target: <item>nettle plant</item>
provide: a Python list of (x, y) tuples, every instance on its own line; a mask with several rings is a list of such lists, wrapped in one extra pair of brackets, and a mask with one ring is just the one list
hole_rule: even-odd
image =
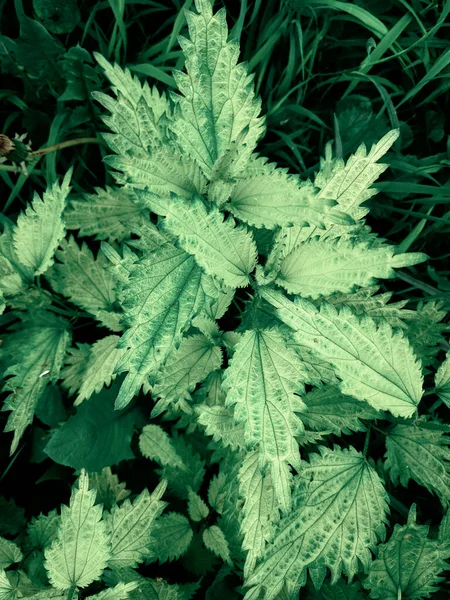
[[(32, 519), (25, 531), (19, 509), (3, 499), (3, 534), (0, 545), (0, 590), (0, 598), (191, 598), (294, 599), (300, 597), (332, 599), (352, 598), (417, 599), (437, 590), (450, 553), (450, 521), (444, 514), (450, 500), (448, 426), (422, 400), (424, 372), (432, 381), (427, 392), (450, 406), (450, 358), (437, 369), (444, 315), (437, 303), (420, 304), (417, 310), (405, 310), (405, 301), (390, 302), (391, 292), (379, 293), (376, 280), (395, 277), (395, 269), (416, 264), (426, 259), (422, 253), (399, 253), (365, 225), (366, 203), (376, 192), (370, 186), (387, 167), (379, 162), (399, 135), (392, 130), (369, 150), (362, 146), (346, 162), (333, 157), (330, 143), (313, 181), (303, 181), (254, 152), (265, 126), (260, 103), (245, 65), (238, 63), (239, 44), (229, 41), (224, 10), (214, 14), (209, 0), (196, 0), (196, 12), (187, 12), (190, 39), (179, 39), (186, 59), (185, 71), (174, 73), (179, 93), (160, 93), (98, 55), (114, 94), (94, 93), (106, 110), (104, 139), (113, 153), (105, 159), (119, 186), (69, 197), (71, 172), (34, 200), (14, 224), (3, 217), (1, 283), (9, 328), (2, 345), (8, 432), (13, 432), (12, 454), (36, 414), (38, 452), (80, 472), (68, 507)], [(405, 506), (395, 494), (412, 479), (438, 497), (444, 510), (440, 528), (418, 523), (415, 503)], [(140, 452), (147, 460), (147, 470), (160, 482), (151, 494), (146, 488), (134, 498), (109, 467)], [(177, 567), (152, 580), (141, 567), (180, 559), (193, 583), (177, 580)], [(72, 331), (96, 321), (96, 343), (71, 345)], [(69, 415), (60, 395), (76, 397)], [(389, 504), (397, 516), (389, 526)], [(66, 232), (90, 239), (89, 246)], [(164, 496), (177, 510), (165, 510)], [(102, 244), (95, 257), (95, 239)]]

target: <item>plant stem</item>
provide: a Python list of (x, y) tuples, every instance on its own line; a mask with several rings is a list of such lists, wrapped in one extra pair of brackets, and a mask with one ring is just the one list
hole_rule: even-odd
[(77, 138), (63, 142), (58, 143), (48, 147), (40, 149), (30, 153), (30, 157), (37, 157), (69, 147), (82, 144), (96, 144), (103, 145), (104, 143), (103, 141), (97, 138), (91, 137), (87, 137), (85, 138)]
[(76, 585), (73, 585), (69, 588), (66, 600), (73, 600), (73, 598), (77, 588), (76, 589)]
[(369, 426), (367, 431), (365, 440), (363, 453), (364, 457), (366, 457), (368, 452), (369, 444), (370, 439), (371, 427)]

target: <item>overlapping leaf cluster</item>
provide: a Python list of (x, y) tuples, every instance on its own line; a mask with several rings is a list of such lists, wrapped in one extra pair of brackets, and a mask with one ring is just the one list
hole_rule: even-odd
[[(207, 593), (209, 598), (296, 599), (299, 593), (324, 598), (423, 598), (437, 589), (450, 556), (448, 516), (443, 517), (438, 538), (418, 523), (412, 506), (406, 524), (387, 531), (395, 486), (413, 481), (438, 497), (445, 512), (450, 502), (450, 427), (423, 411), (424, 365), (431, 368), (430, 347), (439, 345), (439, 332), (425, 343), (423, 312), (404, 309), (405, 302), (388, 303), (392, 294), (378, 293), (377, 280), (395, 278), (395, 270), (425, 261), (423, 253), (403, 253), (376, 236), (365, 223), (366, 203), (376, 192), (371, 186), (387, 167), (380, 161), (398, 137), (392, 129), (368, 151), (363, 145), (347, 161), (333, 158), (329, 144), (313, 181), (305, 181), (259, 156), (256, 149), (265, 125), (247, 66), (238, 63), (239, 45), (228, 37), (225, 11), (214, 12), (209, 0), (195, 0), (196, 12), (188, 12), (189, 39), (181, 38), (186, 70), (174, 74), (179, 93), (169, 96), (132, 77), (130, 73), (98, 56), (114, 94), (93, 93), (106, 110), (104, 136), (112, 154), (105, 159), (118, 185), (69, 198), (70, 173), (27, 207), (14, 224), (6, 221), (0, 242), (5, 321), (13, 320), (1, 348), (8, 431), (15, 432), (10, 452), (15, 453), (35, 415), (44, 425), (45, 451), (54, 461), (82, 471), (69, 506), (31, 521), (22, 545), (4, 538), (0, 544), (0, 598), (70, 598), (100, 578), (110, 586), (92, 598), (191, 598), (198, 584), (174, 585), (144, 577), (136, 567), (181, 559), (198, 583), (205, 570), (218, 569)], [(151, 495), (145, 490), (133, 499), (108, 468), (135, 455), (137, 448), (162, 482)], [(75, 323), (86, 320), (97, 323), (95, 343), (70, 343)], [(440, 400), (449, 406), (449, 358), (436, 372), (435, 387)], [(375, 463), (370, 454), (370, 430), (381, 432), (386, 458)], [(165, 487), (178, 508), (161, 514)], [(74, 412), (68, 417), (60, 391), (74, 398)], [(91, 483), (104, 507), (97, 505), (85, 469), (91, 472)], [(351, 441), (342, 437), (355, 432), (367, 432)], [(130, 445), (137, 429), (139, 443)]]

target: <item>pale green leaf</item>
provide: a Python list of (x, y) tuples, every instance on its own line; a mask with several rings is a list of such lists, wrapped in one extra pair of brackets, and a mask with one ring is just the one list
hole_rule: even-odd
[(138, 262), (130, 265), (129, 281), (121, 293), (121, 303), (124, 310), (124, 319), (128, 328), (121, 341), (121, 345), (126, 351), (117, 365), (117, 372), (130, 371), (123, 383), (116, 401), (116, 408), (122, 408), (128, 404), (149, 375), (157, 371), (161, 362), (166, 359), (171, 349), (179, 343), (183, 332), (187, 329), (194, 314), (204, 306), (206, 299), (202, 284), (205, 277), (192, 256), (173, 246), (167, 245), (147, 256)]
[(61, 521), (60, 517), (56, 510), (52, 510), (48, 515), (41, 514), (37, 517), (33, 517), (27, 527), (27, 537), (25, 541), (26, 548), (35, 549), (43, 550), (49, 546), (56, 537)]
[(371, 407), (369, 404), (361, 402), (353, 397), (342, 394), (338, 388), (330, 385), (326, 385), (319, 388), (314, 389), (303, 396), (306, 409), (300, 412), (301, 417), (306, 427), (316, 431), (328, 431), (337, 435), (348, 434), (353, 431), (367, 431), (363, 420), (373, 420), (378, 418), (382, 418), (383, 415)]
[(21, 561), (23, 556), (21, 551), (19, 547), (13, 542), (2, 537), (0, 537), (0, 569), (5, 569), (14, 563), (17, 563)]
[(148, 459), (157, 461), (162, 466), (170, 466), (174, 468), (183, 470), (185, 467), (181, 458), (177, 453), (168, 434), (158, 425), (148, 424), (143, 428), (139, 438), (139, 447), (142, 454)]
[(371, 591), (370, 596), (375, 599), (392, 600), (416, 600), (429, 597), (431, 593), (437, 590), (437, 586), (443, 579), (441, 573), (449, 567), (444, 559), (448, 558), (449, 553), (442, 550), (437, 540), (428, 538), (429, 527), (416, 524), (416, 509), (414, 504), (409, 514), (406, 526), (395, 525), (393, 533), (388, 542), (380, 546), (378, 556), (371, 566), (368, 577), (364, 583), (365, 587)]
[(244, 536), (242, 546), (247, 553), (244, 569), (244, 577), (248, 578), (253, 571), (257, 560), (262, 556), (267, 542), (272, 541), (276, 524), (279, 520), (279, 513), (276, 496), (271, 477), (269, 472), (263, 474), (259, 463), (259, 456), (258, 452), (247, 453), (239, 473), (239, 490), (244, 502), (242, 513), (241, 531)]
[(135, 156), (147, 156), (152, 149), (161, 145), (166, 136), (166, 120), (170, 112), (170, 106), (166, 94), (160, 94), (156, 87), (151, 88), (146, 84), (142, 85), (137, 77), (133, 77), (127, 69), (123, 70), (118, 64), (112, 65), (100, 54), (95, 53), (95, 57), (104, 71), (111, 83), (116, 99), (99, 92), (94, 92), (93, 95), (111, 114), (102, 118), (113, 134), (103, 134), (110, 148), (117, 154)]
[(99, 393), (103, 387), (110, 385), (111, 381), (115, 379), (115, 368), (120, 358), (123, 354), (125, 350), (117, 348), (120, 338), (114, 335), (103, 338), (92, 345), (87, 362), (84, 366), (84, 371), (82, 375), (82, 382), (79, 388), (77, 397), (74, 404), (78, 405), (95, 393)]
[(317, 195), (311, 182), (302, 182), (297, 175), (289, 174), (286, 169), (277, 168), (275, 164), (266, 162), (266, 158), (259, 158), (252, 162), (249, 168), (240, 175), (236, 185), (232, 191), (230, 203), (225, 206), (237, 218), (259, 228), (273, 229), (280, 226), (288, 226), (294, 224), (300, 226), (312, 223), (320, 226), (324, 226), (324, 216), (335, 203), (326, 197), (321, 198)]
[(0, 600), (17, 600), (18, 597), (14, 588), (10, 582), (4, 569), (0, 569)]
[(371, 247), (366, 242), (359, 243), (343, 239), (337, 241), (314, 238), (298, 246), (284, 258), (280, 266), (280, 270), (276, 282), (292, 294), (297, 294), (315, 299), (321, 296), (328, 296), (336, 292), (346, 293), (351, 291), (357, 286), (367, 286), (373, 284), (377, 278), (393, 278), (396, 274), (394, 269), (415, 264), (426, 259), (426, 255), (418, 253), (402, 254), (394, 255), (394, 247), (387, 246)]
[(393, 331), (387, 323), (382, 323), (377, 327), (375, 322), (368, 317), (358, 318), (345, 306), (338, 312), (331, 304), (322, 303), (320, 311), (309, 302), (298, 297), (293, 303), (280, 293), (269, 289), (263, 289), (260, 294), (277, 309), (277, 316), (294, 330), (294, 338), (303, 345), (308, 347), (321, 358), (330, 362), (334, 367), (338, 376), (342, 379), (341, 388), (342, 392), (367, 402), (377, 410), (388, 410), (395, 416), (410, 417), (414, 415), (422, 395), (422, 376), (420, 364), (417, 360), (408, 341), (400, 331)]
[(80, 248), (72, 235), (68, 241), (64, 240), (61, 244), (61, 249), (56, 251), (56, 257), (60, 262), (56, 263), (47, 276), (54, 290), (70, 299), (70, 301), (92, 314), (95, 318), (114, 331), (121, 331), (120, 321), (121, 315), (115, 312), (114, 305), (116, 298), (115, 289), (116, 279), (113, 273), (107, 269), (109, 262), (101, 252), (95, 260), (91, 251), (84, 242)]
[(257, 254), (257, 249), (251, 233), (242, 226), (237, 226), (232, 218), (224, 219), (224, 214), (214, 207), (208, 212), (202, 200), (198, 198), (187, 204), (173, 201), (165, 221), (165, 225), (170, 232), (178, 237), (180, 243), (186, 252), (194, 255), (199, 265), (209, 274), (223, 281), (225, 285), (233, 288), (246, 286), (250, 281), (249, 276), (256, 266)]
[(227, 395), (227, 406), (234, 406), (236, 422), (245, 424), (245, 440), (249, 448), (259, 444), (262, 464), (270, 466), (273, 483), (280, 505), (285, 510), (289, 509), (290, 497), (290, 474), (288, 464), (298, 468), (299, 464), (298, 445), (295, 440), (295, 436), (302, 431), (302, 423), (295, 413), (303, 407), (302, 401), (295, 393), (302, 392), (305, 375), (301, 362), (295, 352), (287, 347), (281, 334), (274, 330), (250, 331), (245, 333), (237, 345), (229, 367), (226, 371), (223, 384)]
[(222, 530), (217, 525), (213, 525), (207, 528), (203, 531), (202, 538), (206, 548), (230, 565), (232, 564), (228, 543)]
[(69, 395), (74, 395), (81, 386), (83, 381), (86, 365), (91, 354), (91, 347), (89, 344), (77, 343), (76, 347), (69, 348), (66, 357), (64, 366), (61, 372), (62, 386), (68, 390)]
[(214, 476), (211, 480), (208, 490), (208, 501), (210, 505), (218, 514), (222, 514), (224, 501), (224, 498), (226, 494), (226, 490), (227, 480), (225, 474), (219, 471), (219, 474)]
[(411, 425), (398, 424), (389, 433), (386, 439), (386, 466), (389, 470), (392, 481), (396, 484), (399, 482), (407, 488), (410, 478), (437, 495), (446, 508), (450, 503), (450, 427), (436, 423), (422, 421)]
[(109, 565), (113, 567), (129, 566), (135, 567), (149, 555), (151, 545), (153, 528), (155, 520), (167, 504), (160, 500), (165, 491), (167, 483), (163, 480), (150, 495), (147, 488), (131, 502), (127, 499), (119, 506), (114, 506), (109, 514), (105, 516), (107, 530), (111, 540), (111, 553)]
[(114, 188), (108, 187), (104, 188), (95, 188), (96, 194), (84, 194), (81, 198), (71, 199), (69, 207), (65, 212), (66, 226), (68, 230), (79, 230), (78, 236), (95, 236), (95, 240), (116, 240), (120, 241), (129, 237), (132, 232), (136, 232), (139, 227), (145, 224), (149, 217), (148, 210), (132, 199), (132, 193), (124, 188), (118, 187)]
[(168, 487), (179, 497), (187, 500), (188, 495), (188, 491), (191, 487), (195, 492), (198, 492), (203, 480), (205, 472), (205, 465), (204, 461), (196, 451), (190, 442), (188, 436), (186, 434), (178, 436), (172, 436), (171, 441), (177, 455), (181, 460), (184, 468), (170, 464), (163, 465), (161, 469), (155, 471), (162, 477), (168, 480)]
[(351, 579), (360, 569), (360, 565), (367, 569), (372, 559), (371, 550), (374, 551), (378, 540), (384, 539), (387, 507), (387, 495), (380, 478), (361, 453), (352, 448), (345, 450), (337, 448), (333, 450), (321, 446), (319, 454), (310, 454), (310, 464), (304, 463), (293, 496), (293, 508), (290, 515), (282, 520), (275, 534), (273, 543), (268, 545), (262, 560), (245, 584), (251, 588), (245, 596), (245, 600), (256, 600), (264, 588), (266, 600), (274, 600), (281, 591), (286, 581), (293, 597), (306, 582), (306, 570), (308, 568), (317, 589), (322, 584), (327, 568), (331, 570), (332, 582), (336, 582), (343, 571)]
[(17, 225), (13, 233), (14, 245), (18, 260), (25, 266), (33, 269), (35, 275), (42, 275), (53, 263), (53, 255), (65, 232), (65, 225), (62, 215), (65, 207), (66, 199), (70, 191), (69, 184), (73, 170), (69, 170), (63, 180), (61, 187), (57, 182), (45, 192), (42, 199), (35, 193), (32, 204), (28, 206), (24, 213), (19, 214)]
[(65, 590), (73, 586), (80, 587), (86, 587), (92, 582), (100, 578), (110, 556), (109, 541), (102, 518), (102, 507), (95, 504), (95, 491), (89, 489), (89, 482), (87, 474), (83, 470), (78, 481), (78, 489), (73, 489), (69, 507), (61, 506), (61, 522), (58, 532), (58, 536), (50, 548), (45, 549), (45, 565), (48, 572), (50, 581), (55, 588)]
[(435, 383), (436, 393), (441, 400), (450, 408), (450, 353), (447, 353), (445, 360), (443, 361), (435, 375)]
[[(235, 158), (234, 163), (245, 164), (253, 150), (263, 130), (263, 120), (258, 117), (262, 102), (254, 96), (252, 81), (244, 65), (238, 65), (239, 45), (235, 40), (227, 42), (228, 32), (224, 8), (213, 15), (211, 0), (196, 0), (197, 15), (191, 12), (186, 13), (190, 36), (190, 40), (181, 37), (180, 42), (186, 60), (185, 65), (187, 73), (176, 72), (174, 76), (181, 95), (176, 96), (175, 118), (171, 126), (183, 151), (197, 160), (205, 174), (210, 177), (215, 163), (220, 160), (231, 147), (233, 142), (239, 138), (239, 158)], [(224, 172), (222, 177), (226, 178), (229, 173)]]
[(137, 589), (139, 585), (138, 581), (135, 582), (125, 583), (120, 583), (115, 586), (101, 592), (93, 596), (89, 596), (89, 600), (127, 600), (131, 597), (130, 593)]
[(161, 563), (177, 559), (187, 551), (194, 535), (187, 518), (183, 515), (173, 512), (162, 515), (156, 522), (153, 531), (154, 540), (151, 547), (151, 554), (149, 560), (154, 561), (158, 560)]
[(237, 424), (234, 415), (234, 411), (232, 407), (227, 407), (219, 405), (209, 406), (205, 404), (195, 406), (198, 422), (205, 427), (206, 435), (212, 436), (214, 441), (220, 441), (222, 445), (229, 446), (234, 450), (245, 447), (245, 422)]
[(213, 344), (203, 335), (195, 335), (183, 339), (179, 347), (170, 353), (164, 366), (158, 375), (152, 391), (152, 397), (160, 399), (152, 411), (152, 417), (157, 416), (172, 403), (176, 404), (179, 400), (190, 400), (190, 393), (194, 390), (195, 386), (206, 378), (210, 372), (220, 368), (222, 360), (221, 349)]
[(70, 342), (70, 335), (68, 331), (68, 324), (64, 319), (57, 317), (50, 313), (39, 312), (27, 318), (22, 325), (23, 329), (11, 336), (17, 339), (21, 352), (15, 353), (14, 360), (20, 361), (8, 367), (3, 375), (9, 376), (2, 390), (11, 392), (4, 402), (2, 411), (11, 411), (4, 432), (14, 431), (14, 436), (11, 448), (11, 455), (16, 450), (20, 439), (28, 425), (32, 422), (36, 407), (47, 384), (57, 380), (62, 366), (66, 349)]
[(188, 510), (191, 520), (195, 522), (199, 522), (207, 518), (209, 514), (209, 509), (206, 504), (198, 494), (191, 489), (188, 489)]

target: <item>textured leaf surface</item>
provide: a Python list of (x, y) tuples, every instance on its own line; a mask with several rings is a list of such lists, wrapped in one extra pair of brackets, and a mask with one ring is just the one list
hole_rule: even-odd
[(143, 429), (139, 438), (139, 445), (142, 455), (149, 459), (157, 461), (161, 466), (171, 466), (174, 468), (184, 469), (185, 467), (181, 458), (177, 453), (168, 434), (158, 425), (148, 424)]
[(63, 506), (61, 510), (61, 522), (57, 538), (50, 548), (45, 551), (46, 567), (52, 584), (56, 589), (66, 590), (72, 586), (83, 587), (100, 578), (109, 558), (109, 542), (102, 519), (102, 507), (95, 504), (95, 491), (89, 489), (89, 481), (87, 475), (83, 470), (78, 481), (78, 489), (73, 490), (69, 507)]
[(450, 503), (450, 427), (438, 424), (423, 422), (412, 425), (403, 425), (399, 424), (390, 432), (386, 439), (386, 466), (390, 471), (391, 479), (395, 484), (399, 482), (407, 488), (410, 478), (437, 495), (446, 508)]
[(13, 542), (2, 537), (0, 537), (0, 569), (5, 569), (14, 563), (20, 562), (23, 556), (21, 551), (19, 547)]
[(242, 226), (237, 226), (230, 216), (226, 221), (223, 214), (216, 208), (212, 208), (209, 213), (201, 199), (196, 199), (189, 204), (173, 203), (171, 209), (166, 218), (165, 224), (170, 232), (178, 237), (181, 244), (188, 253), (193, 254), (201, 267), (209, 274), (221, 280), (228, 286), (233, 288), (246, 286), (249, 282), (249, 276), (255, 267), (257, 258), (257, 249), (251, 233)]
[(299, 464), (298, 446), (294, 438), (302, 429), (302, 423), (295, 413), (303, 407), (303, 403), (295, 393), (303, 391), (304, 373), (300, 359), (292, 350), (286, 347), (283, 337), (275, 329), (261, 331), (247, 331), (237, 345), (230, 365), (225, 373), (223, 386), (227, 393), (227, 405), (234, 406), (236, 422), (245, 424), (245, 438), (249, 448), (259, 444), (262, 462), (270, 465), (273, 483), (280, 504), (285, 510), (289, 507), (290, 497), (290, 476), (288, 464), (297, 468)]
[(244, 502), (242, 514), (241, 530), (244, 536), (242, 546), (247, 552), (244, 570), (244, 577), (248, 578), (253, 571), (257, 560), (262, 556), (267, 542), (272, 541), (276, 523), (279, 519), (279, 514), (277, 500), (270, 473), (263, 474), (259, 464), (259, 452), (248, 453), (239, 472), (239, 490)]
[(162, 515), (156, 522), (153, 530), (154, 540), (152, 545), (150, 558), (152, 561), (157, 560), (161, 563), (177, 559), (186, 552), (192, 540), (193, 533), (188, 520), (186, 516), (173, 512)]
[(135, 567), (149, 555), (153, 529), (155, 520), (167, 504), (160, 500), (165, 491), (167, 483), (163, 480), (151, 494), (146, 489), (131, 502), (127, 499), (119, 506), (113, 507), (110, 514), (106, 515), (107, 530), (111, 537), (111, 551), (110, 566), (116, 567), (125, 566)]
[(209, 508), (199, 495), (189, 488), (188, 493), (188, 510), (191, 520), (195, 522), (199, 522), (207, 518), (209, 514)]
[(362, 420), (370, 420), (382, 418), (382, 414), (375, 410), (370, 405), (361, 402), (352, 397), (342, 394), (338, 388), (330, 385), (315, 389), (307, 393), (303, 398), (307, 410), (300, 411), (302, 420), (307, 428), (317, 431), (328, 431), (337, 435), (348, 434), (353, 431), (365, 431), (366, 427)]
[(435, 378), (435, 382), (436, 392), (440, 399), (450, 408), (450, 353), (447, 353), (446, 358), (440, 366), (436, 374)]
[(91, 347), (87, 363), (84, 369), (82, 380), (75, 403), (77, 405), (89, 398), (95, 393), (99, 393), (103, 387), (108, 386), (115, 377), (115, 368), (124, 350), (117, 347), (120, 339), (118, 336), (112, 335), (99, 340)]
[(94, 600), (129, 600), (131, 592), (137, 589), (139, 585), (137, 581), (136, 582), (124, 583), (120, 583), (113, 587), (103, 591), (98, 594), (88, 597)]
[(56, 183), (45, 192), (42, 199), (36, 194), (31, 205), (27, 207), (26, 211), (20, 214), (13, 234), (15, 251), (20, 262), (24, 265), (34, 270), (35, 275), (39, 275), (45, 272), (53, 262), (53, 255), (59, 243), (64, 236), (65, 224), (62, 215), (65, 207), (66, 199), (70, 190), (69, 185), (72, 173), (71, 169), (65, 176), (61, 185)]
[(128, 329), (122, 338), (121, 345), (126, 351), (117, 365), (117, 371), (129, 371), (116, 400), (116, 407), (121, 408), (127, 405), (138, 391), (149, 373), (157, 370), (160, 362), (164, 360), (174, 346), (180, 342), (182, 333), (188, 326), (193, 314), (204, 306), (206, 297), (202, 286), (204, 275), (192, 256), (172, 246), (166, 246), (152, 253), (146, 258), (130, 266), (130, 275), (129, 280), (121, 294), (124, 316)]
[(367, 286), (373, 284), (377, 278), (391, 278), (395, 276), (394, 267), (398, 268), (424, 261), (426, 256), (420, 253), (400, 254), (394, 255), (393, 248), (388, 246), (371, 247), (363, 243), (358, 244), (347, 240), (322, 240), (315, 238), (298, 246), (283, 259), (276, 282), (285, 288), (290, 293), (315, 299), (321, 296), (327, 296), (336, 292), (350, 292), (357, 286)]
[(89, 474), (90, 482), (90, 488), (96, 490), (98, 502), (102, 504), (108, 510), (114, 505), (120, 503), (130, 495), (130, 491), (126, 489), (126, 484), (122, 482), (119, 482), (118, 476), (112, 473), (111, 468), (105, 467), (99, 472), (94, 472)]
[(177, 72), (174, 76), (181, 95), (177, 97), (176, 118), (172, 126), (182, 149), (197, 160), (205, 174), (209, 177), (216, 162), (231, 148), (231, 144), (239, 138), (239, 162), (245, 164), (262, 132), (263, 120), (258, 117), (262, 103), (254, 95), (252, 77), (248, 75), (244, 65), (238, 65), (239, 44), (234, 40), (227, 43), (228, 32), (224, 10), (220, 10), (213, 16), (211, 0), (196, 0), (197, 15), (191, 12), (185, 13), (189, 28), (190, 40), (181, 37), (180, 41), (185, 58), (186, 73)]
[(190, 394), (198, 383), (206, 379), (209, 373), (221, 367), (222, 357), (220, 348), (211, 343), (204, 335), (195, 335), (182, 340), (180, 346), (168, 356), (166, 363), (157, 378), (152, 391), (153, 398), (161, 398), (151, 413), (155, 417), (172, 403), (190, 399)]
[(422, 375), (420, 366), (406, 338), (399, 332), (394, 332), (387, 323), (382, 323), (377, 327), (374, 321), (366, 317), (359, 320), (346, 306), (339, 312), (329, 304), (324, 303), (319, 311), (310, 302), (297, 298), (295, 303), (288, 300), (281, 294), (272, 290), (266, 289), (261, 292), (263, 297), (277, 309), (277, 316), (295, 331), (294, 337), (303, 345), (308, 347), (321, 358), (325, 359), (333, 365), (338, 376), (342, 379), (341, 388), (342, 392), (367, 402), (376, 409), (390, 411), (394, 416), (411, 417), (415, 413), (422, 394)]
[(204, 530), (202, 535), (203, 541), (206, 547), (207, 548), (216, 555), (229, 564), (232, 565), (228, 544), (224, 534), (218, 525), (213, 525)]
[(106, 187), (105, 189), (95, 188), (96, 194), (85, 194), (80, 198), (71, 200), (69, 209), (65, 211), (66, 227), (70, 230), (79, 230), (78, 236), (95, 236), (95, 240), (122, 240), (128, 238), (131, 232), (135, 232), (148, 218), (148, 210), (133, 200), (130, 192), (123, 188), (116, 188)]
[(288, 173), (286, 169), (276, 168), (275, 164), (265, 162), (263, 157), (253, 162), (250, 168), (241, 174), (231, 194), (231, 199), (227, 207), (237, 218), (259, 228), (273, 229), (279, 226), (287, 226), (293, 223), (300, 226), (312, 223), (322, 227), (324, 223), (324, 216), (335, 203), (327, 198), (319, 198), (310, 182), (302, 182), (298, 176)]
[(36, 406), (47, 384), (57, 380), (63, 363), (65, 351), (70, 341), (70, 335), (68, 331), (68, 324), (65, 320), (48, 313), (36, 313), (27, 319), (23, 325), (23, 329), (12, 335), (13, 343), (19, 344), (18, 351), (14, 353), (14, 360), (21, 361), (11, 365), (3, 374), (11, 377), (6, 381), (3, 391), (11, 391), (10, 395), (6, 398), (2, 410), (11, 412), (5, 428), (6, 432), (14, 431), (14, 436), (11, 447), (11, 453), (16, 451), (19, 441), (27, 426), (32, 422)]
[(27, 528), (26, 548), (43, 550), (52, 543), (56, 536), (60, 525), (60, 517), (56, 510), (52, 510), (47, 516), (42, 514), (37, 517), (33, 517)]
[(421, 598), (428, 598), (432, 592), (437, 590), (437, 584), (443, 579), (440, 575), (448, 566), (444, 560), (450, 555), (437, 541), (428, 538), (429, 526), (417, 525), (415, 505), (410, 512), (407, 525), (403, 526), (395, 525), (393, 534), (387, 543), (380, 546), (378, 557), (372, 564), (369, 575), (363, 585), (371, 591), (370, 596), (375, 599), (381, 598), (385, 600), (417, 600)]
[(61, 244), (61, 250), (56, 251), (56, 256), (60, 262), (55, 264), (49, 276), (53, 289), (57, 292), (69, 298), (74, 303), (87, 311), (113, 331), (120, 331), (121, 327), (119, 323), (121, 315), (114, 312), (116, 278), (106, 267), (110, 265), (105, 256), (100, 252), (95, 260), (91, 251), (84, 242), (80, 248), (72, 235), (68, 241), (64, 240)]
[(360, 562), (366, 569), (372, 560), (370, 549), (374, 550), (378, 540), (384, 538), (387, 506), (387, 495), (378, 475), (361, 454), (353, 449), (343, 450), (336, 448), (332, 450), (322, 447), (319, 454), (310, 454), (310, 464), (303, 465), (302, 476), (298, 481), (294, 496), (294, 507), (290, 516), (283, 520), (274, 536), (274, 542), (268, 546), (262, 561), (245, 584), (251, 588), (247, 593), (246, 600), (253, 600), (259, 597), (260, 592), (265, 589), (265, 600), (273, 600), (281, 590), (286, 580), (293, 596), (306, 581), (306, 567), (309, 569), (316, 587), (320, 586), (326, 574), (326, 567), (330, 569), (333, 582), (338, 579), (342, 571), (351, 578), (358, 572)]

